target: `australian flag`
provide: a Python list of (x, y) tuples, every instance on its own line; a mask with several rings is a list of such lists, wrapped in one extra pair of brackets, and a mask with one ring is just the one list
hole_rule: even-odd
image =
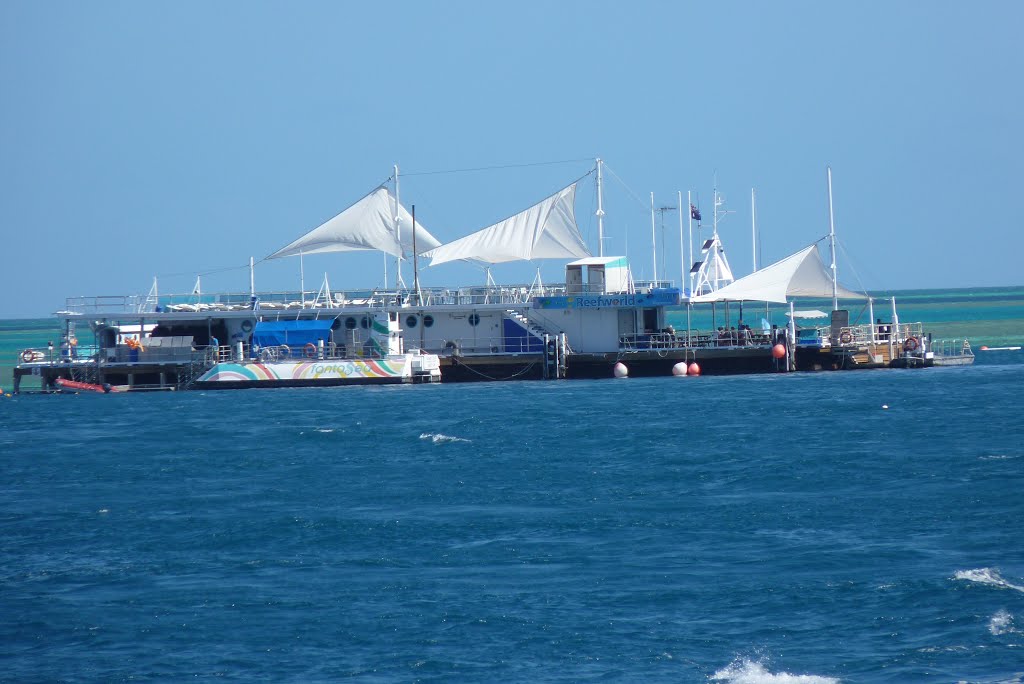
[(701, 221), (701, 214), (699, 210), (695, 205), (691, 204), (690, 207), (691, 218), (694, 220)]

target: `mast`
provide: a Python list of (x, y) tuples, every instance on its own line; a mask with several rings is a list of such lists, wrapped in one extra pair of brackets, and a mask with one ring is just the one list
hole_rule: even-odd
[(831, 257), (831, 264), (833, 299), (833, 311), (838, 310), (837, 284), (837, 274), (833, 206), (831, 169), (829, 165), (827, 168), (828, 192), (829, 212), (829, 226), (830, 228), (829, 237)]
[(422, 300), (420, 294), (420, 290), (418, 276), (418, 260), (416, 240), (415, 204), (411, 206), (412, 228), (412, 242), (414, 269), (414, 290), (416, 294), (416, 301), (417, 305), (422, 305)]
[(751, 209), (752, 231), (752, 244), (753, 266), (753, 271), (757, 272), (757, 242), (756, 219), (756, 200), (755, 189), (751, 188)]
[(255, 298), (254, 270), (254, 257), (251, 256), (249, 264), (250, 276), (250, 293), (251, 297)]
[(603, 162), (601, 158), (596, 158), (597, 172), (597, 209), (596, 214), (598, 226), (599, 256), (604, 257), (604, 229), (603, 218), (605, 214), (603, 207)]
[(657, 271), (656, 228), (655, 215), (654, 192), (650, 192), (651, 204), (651, 215), (652, 237), (653, 282), (653, 287), (657, 287), (658, 276)]
[[(713, 204), (714, 208), (713, 215), (713, 241), (712, 249), (715, 250), (715, 255), (717, 258), (718, 236), (717, 226), (719, 215), (719, 208), (722, 203), (717, 192), (717, 181), (713, 190)], [(714, 291), (720, 288), (720, 269), (716, 258), (714, 266)]]
[[(400, 208), (400, 198), (399, 167), (396, 163), (394, 166), (394, 183), (395, 195), (394, 218), (394, 227), (396, 240), (401, 246), (400, 221), (401, 223)], [(402, 255), (396, 258), (396, 292), (400, 289), (402, 283), (401, 268)], [(387, 258), (385, 254), (385, 267), (384, 280), (386, 288), (387, 276), (386, 266)]]
[(299, 255), (300, 271), (300, 301), (303, 308), (305, 307), (305, 303), (304, 270), (303, 251), (300, 249)]
[(685, 254), (683, 236), (683, 209), (681, 191), (677, 191), (677, 203), (679, 207), (679, 231), (680, 259), (681, 269), (679, 285), (681, 290), (685, 288), (686, 271), (685, 260)]

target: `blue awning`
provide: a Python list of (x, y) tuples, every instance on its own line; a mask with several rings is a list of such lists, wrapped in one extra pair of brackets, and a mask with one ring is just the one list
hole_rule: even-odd
[(317, 320), (266, 321), (257, 323), (253, 332), (252, 343), (261, 347), (287, 345), (291, 347), (302, 346), (308, 343), (316, 344), (320, 341), (327, 342), (334, 319)]

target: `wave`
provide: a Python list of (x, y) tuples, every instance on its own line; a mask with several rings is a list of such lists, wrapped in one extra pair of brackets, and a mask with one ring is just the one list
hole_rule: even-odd
[(814, 675), (796, 675), (785, 672), (772, 673), (767, 670), (762, 663), (744, 659), (737, 659), (724, 668), (716, 672), (710, 677), (711, 681), (722, 681), (731, 684), (839, 684), (840, 680), (836, 678)]
[(1022, 631), (1014, 625), (1013, 617), (1007, 610), (1000, 610), (989, 620), (989, 633), (995, 636), (1012, 633), (1019, 633)]
[(446, 435), (439, 433), (423, 433), (418, 437), (422, 440), (430, 440), (433, 444), (444, 443), (449, 443), (460, 442), (471, 443), (471, 440), (466, 439), (453, 436)]
[(1024, 592), (1024, 586), (1013, 584), (1002, 578), (997, 568), (978, 568), (980, 569), (962, 570), (954, 572), (953, 579), (958, 580), (970, 581), (976, 583)]

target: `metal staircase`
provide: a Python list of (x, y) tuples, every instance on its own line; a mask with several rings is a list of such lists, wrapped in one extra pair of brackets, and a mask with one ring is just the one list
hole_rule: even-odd
[(546, 335), (553, 335), (549, 331), (538, 325), (532, 322), (524, 315), (513, 309), (506, 309), (506, 317), (517, 322), (521, 326), (530, 334), (537, 338), (538, 341), (542, 343)]
[(216, 361), (206, 354), (194, 354), (188, 365), (183, 365), (179, 371), (176, 389), (181, 390), (189, 390), (198, 378), (215, 365)]
[(506, 319), (514, 322), (526, 332), (529, 350), (543, 353), (543, 378), (548, 379), (557, 379), (567, 377), (567, 356), (570, 352), (564, 333), (552, 334), (541, 326), (533, 323), (524, 315), (513, 309), (506, 309)]

